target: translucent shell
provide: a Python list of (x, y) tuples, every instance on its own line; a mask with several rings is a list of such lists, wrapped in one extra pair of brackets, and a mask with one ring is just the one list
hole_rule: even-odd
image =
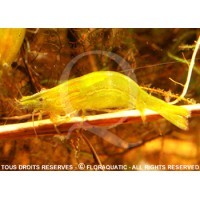
[(116, 110), (123, 109), (136, 109), (140, 111), (143, 121), (145, 121), (144, 109), (148, 109), (153, 110), (178, 127), (184, 130), (188, 130), (188, 122), (187, 118), (190, 116), (190, 112), (183, 107), (169, 104), (147, 93), (143, 90), (140, 87), (134, 80), (120, 73), (112, 71), (100, 71), (94, 72), (88, 74), (65, 82), (53, 88), (45, 90), (30, 96), (25, 96), (19, 100), (19, 104), (26, 109), (32, 109), (35, 111), (42, 111), (49, 112), (51, 118), (54, 118), (51, 116), (70, 115), (79, 111), (84, 111), (91, 110), (102, 111), (112, 109)]

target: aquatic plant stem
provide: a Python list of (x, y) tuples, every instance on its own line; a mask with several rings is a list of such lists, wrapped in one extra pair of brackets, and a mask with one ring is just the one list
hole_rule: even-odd
[[(122, 124), (142, 122), (141, 116), (139, 110), (129, 110), (125, 111), (118, 111), (120, 112), (102, 114), (82, 117), (72, 117), (69, 121), (64, 120), (60, 121), (57, 127), (60, 133), (65, 133), (65, 135), (69, 129), (73, 126), (78, 128), (82, 128), (87, 129), (95, 126), (102, 127), (108, 127), (118, 123)], [(34, 121), (34, 128), (32, 121), (23, 123), (4, 125), (0, 126), (0, 139), (17, 138), (27, 137), (31, 137), (35, 136), (35, 131), (37, 132), (37, 136), (46, 135), (54, 135), (58, 134), (55, 129), (54, 123), (49, 119)], [(198, 116), (200, 115), (200, 104), (195, 104), (191, 105), (182, 106), (191, 112), (191, 117)], [(153, 121), (157, 119), (162, 118), (159, 114), (150, 110), (145, 110), (146, 121)]]
[(189, 67), (188, 72), (187, 79), (182, 92), (180, 96), (175, 100), (171, 102), (168, 103), (172, 104), (175, 104), (182, 100), (186, 94), (188, 89), (191, 78), (192, 73), (195, 62), (196, 55), (198, 51), (200, 44), (200, 35), (199, 37), (195, 46), (195, 47), (192, 57)]

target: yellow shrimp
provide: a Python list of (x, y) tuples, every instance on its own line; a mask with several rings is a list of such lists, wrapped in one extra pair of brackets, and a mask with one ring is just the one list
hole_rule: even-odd
[(85, 75), (65, 82), (53, 88), (45, 90), (30, 96), (25, 96), (20, 99), (19, 103), (23, 108), (32, 109), (35, 111), (42, 111), (49, 112), (50, 116), (72, 115), (80, 111), (95, 110), (102, 111), (110, 109), (114, 110), (125, 109), (138, 109), (144, 122), (145, 119), (144, 110), (149, 109), (158, 113), (173, 124), (184, 130), (188, 130), (188, 122), (187, 118), (190, 116), (190, 112), (186, 109), (182, 107), (174, 105), (171, 105), (149, 94), (139, 87), (137, 83), (129, 77), (117, 72), (111, 71), (100, 71), (98, 72), (93, 72)]

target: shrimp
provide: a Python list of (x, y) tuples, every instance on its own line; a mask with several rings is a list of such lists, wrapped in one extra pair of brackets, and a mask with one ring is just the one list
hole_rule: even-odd
[(68, 115), (72, 116), (80, 111), (85, 111), (90, 110), (101, 111), (125, 109), (135, 109), (139, 110), (143, 121), (145, 121), (145, 117), (144, 113), (145, 109), (149, 109), (158, 113), (170, 122), (181, 129), (186, 130), (188, 129), (188, 122), (187, 118), (190, 116), (190, 112), (183, 107), (169, 104), (149, 94), (142, 89), (140, 87), (136, 82), (127, 76), (117, 72), (111, 71), (98, 71), (83, 75), (83, 76), (66, 81), (59, 85), (50, 89), (44, 90), (30, 96), (25, 96), (20, 99), (19, 104), (24, 108), (36, 111), (48, 112), (52, 120), (56, 116)]

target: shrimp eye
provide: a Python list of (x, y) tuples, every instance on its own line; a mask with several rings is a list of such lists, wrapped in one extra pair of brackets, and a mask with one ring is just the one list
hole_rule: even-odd
[(39, 99), (40, 103), (41, 102), (44, 100), (41, 96)]

